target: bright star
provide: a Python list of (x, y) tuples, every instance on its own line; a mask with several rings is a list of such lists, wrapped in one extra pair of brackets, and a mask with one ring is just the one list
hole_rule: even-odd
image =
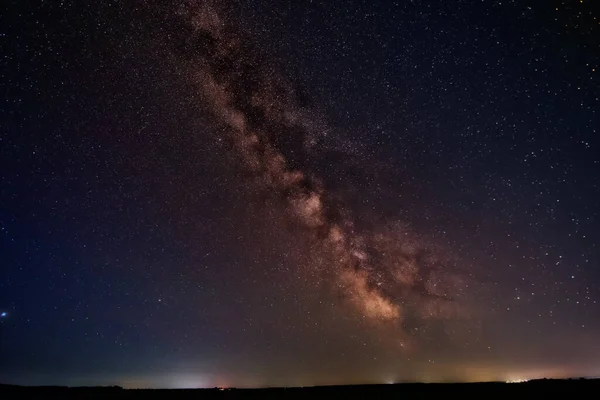
[(5, 316), (6, 318), (7, 314), (6, 312), (2, 312), (1, 314), (0, 312), (0, 317), (4, 318)]

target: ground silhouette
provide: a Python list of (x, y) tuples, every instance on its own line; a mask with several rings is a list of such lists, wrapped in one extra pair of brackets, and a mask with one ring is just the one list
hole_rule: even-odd
[(324, 386), (296, 388), (228, 389), (219, 388), (207, 389), (124, 389), (118, 386), (102, 387), (19, 386), (13, 385), (0, 385), (0, 398), (135, 398), (139, 399), (156, 398), (178, 399), (183, 398), (221, 399), (244, 398), (299, 398), (303, 397), (336, 398), (396, 398), (409, 394), (454, 394), (471, 396), (492, 395), (496, 398), (506, 396), (538, 396), (542, 394), (551, 394), (566, 393), (585, 396), (585, 392), (596, 393), (600, 386), (600, 379), (579, 379), (558, 380), (544, 379), (518, 383), (491, 382), (485, 383), (436, 383), (430, 384), (412, 383), (377, 385)]

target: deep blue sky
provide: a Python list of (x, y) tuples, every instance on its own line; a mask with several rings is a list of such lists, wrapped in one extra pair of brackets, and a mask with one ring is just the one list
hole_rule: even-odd
[[(77, 4), (68, 1), (39, 4), (8, 1), (0, 30), (4, 68), (2, 74), (3, 105), (0, 120), (0, 311), (8, 313), (0, 320), (0, 382), (30, 384), (117, 384), (132, 386), (294, 385), (444, 379), (479, 380), (535, 376), (600, 375), (596, 361), (600, 356), (599, 249), (600, 144), (598, 137), (600, 15), (590, 1), (430, 1), (327, 2), (231, 1), (207, 11), (202, 2), (186, 8), (179, 2)], [(290, 171), (302, 172), (303, 180), (288, 187), (281, 183)], [(228, 116), (235, 111), (244, 117), (245, 128), (232, 127)], [(347, 241), (340, 249), (330, 241), (338, 227)], [(287, 161), (285, 169), (269, 169), (276, 153)], [(304, 208), (304, 195), (318, 200), (320, 209)], [(222, 85), (221, 96), (205, 82), (207, 77)], [(260, 146), (243, 147), (249, 137), (258, 137)]]

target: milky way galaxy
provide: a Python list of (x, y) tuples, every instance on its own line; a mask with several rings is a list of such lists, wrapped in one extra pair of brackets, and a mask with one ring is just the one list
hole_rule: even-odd
[(467, 278), (448, 260), (443, 260), (406, 230), (388, 228), (392, 223), (381, 223), (387, 228), (361, 229), (353, 219), (352, 213), (338, 198), (333, 196), (322, 179), (300, 165), (292, 167), (279, 143), (289, 141), (305, 144), (294, 148), (294, 152), (309, 152), (307, 144), (329, 130), (323, 121), (312, 121), (310, 116), (320, 114), (300, 106), (291, 87), (262, 61), (256, 47), (244, 44), (244, 34), (236, 31), (220, 16), (211, 2), (194, 2), (186, 8), (180, 17), (192, 27), (183, 51), (187, 57), (187, 79), (198, 87), (206, 104), (224, 127), (221, 134), (231, 139), (232, 145), (246, 169), (252, 190), (265, 191), (285, 204), (288, 212), (282, 218), (290, 219), (311, 238), (327, 261), (320, 264), (334, 274), (333, 289), (340, 291), (362, 316), (376, 324), (393, 323), (401, 346), (409, 345), (404, 331), (405, 319), (409, 316), (418, 320), (464, 318), (469, 314), (463, 301)]

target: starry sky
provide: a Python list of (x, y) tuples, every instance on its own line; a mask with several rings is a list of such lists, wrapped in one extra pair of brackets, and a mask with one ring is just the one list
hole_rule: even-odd
[(600, 375), (600, 248), (600, 140), (598, 136), (600, 45), (600, 13), (591, 1), (438, 0), (420, 1), (163, 1), (29, 2), (10, 0), (3, 7), (0, 35), (3, 65), (0, 135), (0, 382), (33, 385), (121, 385), (127, 387), (241, 387), (430, 381), (474, 381)]

